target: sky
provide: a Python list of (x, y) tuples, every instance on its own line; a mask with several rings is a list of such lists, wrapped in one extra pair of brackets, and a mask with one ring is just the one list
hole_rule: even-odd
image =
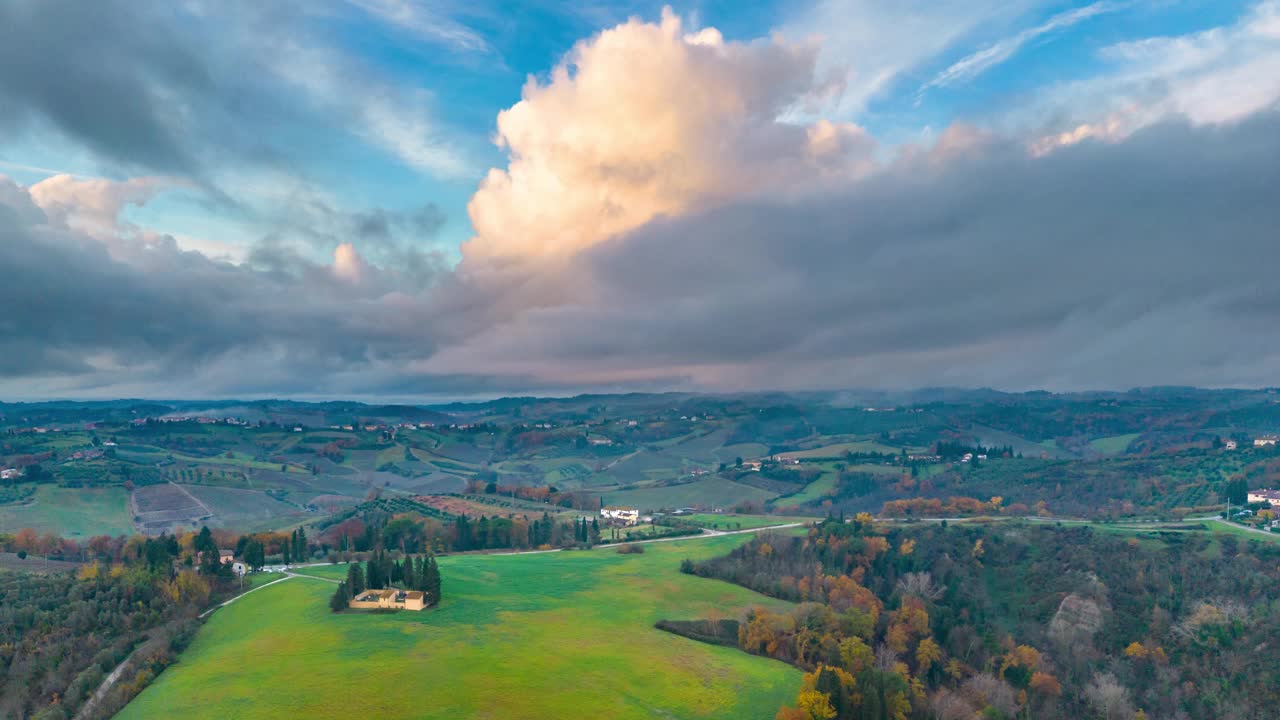
[(337, 0), (182, 0), (175, 2), (4, 0), (0, 8), (0, 399), (155, 397), (429, 398), (647, 390), (741, 391), (948, 386), (1075, 390), (1161, 385), (1271, 386), (1280, 370), (1280, 296), (1273, 282), (1280, 214), (1280, 0), (808, 0), (804, 2)]

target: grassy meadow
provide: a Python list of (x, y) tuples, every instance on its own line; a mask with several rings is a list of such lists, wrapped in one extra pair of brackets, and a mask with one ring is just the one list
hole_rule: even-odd
[(816, 518), (805, 516), (764, 515), (744, 515), (729, 513), (723, 514), (701, 513), (695, 513), (678, 517), (681, 521), (690, 523), (713, 530), (730, 531), (751, 529), (798, 522), (813, 522)]
[(711, 475), (695, 481), (678, 485), (647, 487), (632, 490), (603, 492), (604, 504), (639, 508), (643, 510), (689, 506), (715, 506), (730, 507), (743, 500), (752, 500), (763, 503), (774, 497), (776, 493), (735, 482), (722, 477)]
[(119, 535), (132, 533), (132, 525), (128, 503), (128, 493), (123, 487), (81, 488), (67, 488), (43, 484), (36, 487), (33, 503), (0, 506), (0, 532), (12, 532), (29, 527), (43, 533), (48, 532), (75, 539), (82, 539), (97, 535)]
[(1090, 441), (1089, 446), (1104, 456), (1113, 456), (1122, 454), (1134, 440), (1141, 436), (1138, 433), (1120, 435), (1098, 438)]
[[(127, 720), (157, 717), (210, 718), (342, 718), (376, 716), (424, 718), (559, 718), (583, 716), (618, 718), (772, 718), (780, 705), (794, 698), (800, 672), (782, 663), (692, 641), (652, 628), (657, 619), (695, 619), (716, 611), (731, 615), (750, 604), (785, 605), (733, 585), (678, 573), (680, 559), (718, 556), (746, 539), (745, 535), (647, 545), (644, 555), (620, 555), (613, 548), (516, 556), (456, 556), (441, 559), (446, 598), (439, 608), (419, 613), (333, 615), (326, 606), (334, 584), (301, 577), (260, 590), (214, 613), (182, 657), (116, 717)], [(346, 566), (321, 566), (307, 571), (330, 578), (344, 575)]]

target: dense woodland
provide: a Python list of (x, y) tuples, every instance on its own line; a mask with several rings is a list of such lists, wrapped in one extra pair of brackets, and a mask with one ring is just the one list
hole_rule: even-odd
[(53, 720), (72, 717), (83, 708), (108, 674), (127, 658), (132, 658), (114, 687), (91, 706), (88, 718), (108, 718), (151, 681), (186, 646), (199, 626), (198, 612), (239, 589), (228, 567), (219, 561), (218, 546), (208, 528), (183, 536), (96, 538), (83, 545), (60, 539), (0, 535), (0, 548), (11, 550), (37, 570), (40, 562), (28, 550), (49, 549), (88, 561), (77, 569), (50, 573), (0, 571), (0, 718)]
[(863, 516), (848, 522), (828, 520), (801, 537), (761, 535), (726, 556), (701, 563), (684, 563), (683, 571), (730, 581), (798, 604), (790, 614), (751, 608), (736, 624), (715, 618), (668, 628), (706, 641), (735, 641), (744, 651), (776, 658), (808, 670), (794, 706), (778, 712), (779, 719), (1035, 718), (1261, 718), (1280, 700), (1280, 546), (1193, 533), (1163, 532), (1135, 538), (1087, 529), (1008, 523), (884, 527)]

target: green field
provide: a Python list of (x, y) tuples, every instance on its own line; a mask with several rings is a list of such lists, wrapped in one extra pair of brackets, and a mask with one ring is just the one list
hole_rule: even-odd
[(753, 515), (699, 513), (680, 516), (676, 519), (681, 521), (716, 530), (727, 530), (750, 529), (799, 522), (814, 522), (814, 517)]
[[(178, 452), (170, 453), (177, 462), (195, 465), (232, 467), (262, 470), (280, 470), (282, 464), (278, 463), (259, 461), (248, 455), (240, 452), (229, 451), (227, 453), (206, 457), (195, 456)], [(286, 472), (301, 473), (307, 472), (302, 468), (286, 463)], [(227, 457), (228, 453), (232, 457)]]
[(694, 482), (671, 486), (649, 487), (624, 491), (608, 491), (601, 494), (605, 504), (639, 508), (645, 510), (655, 510), (661, 508), (674, 508), (690, 506), (715, 506), (729, 508), (744, 500), (754, 500), (762, 503), (772, 498), (777, 494), (763, 489), (741, 484), (718, 476), (708, 476)]
[[(680, 574), (677, 567), (682, 557), (704, 558), (723, 553), (749, 536), (648, 544), (643, 555), (619, 555), (613, 548), (516, 556), (455, 556), (441, 559), (446, 599), (440, 608), (419, 613), (332, 615), (325, 604), (334, 586), (321, 580), (294, 579), (260, 590), (213, 614), (182, 657), (116, 717), (126, 720), (160, 717), (207, 718), (341, 718), (381, 716), (411, 718), (562, 718), (583, 716), (617, 718), (772, 718), (780, 705), (793, 699), (801, 673), (782, 663), (688, 640), (652, 628), (656, 619), (699, 619), (716, 609), (730, 616), (750, 604), (784, 605), (731, 584)], [(330, 577), (344, 574), (343, 566), (322, 566), (309, 571)]]
[(841, 458), (848, 452), (859, 453), (867, 453), (871, 452), (893, 454), (899, 453), (901, 448), (893, 447), (872, 441), (853, 441), (828, 445), (803, 451), (790, 451), (783, 454), (789, 457), (802, 458)]
[(1233, 535), (1242, 540), (1254, 540), (1264, 542), (1280, 542), (1280, 534), (1267, 532), (1259, 532), (1234, 523), (1223, 520), (1210, 520), (1210, 527), (1215, 534), (1226, 534)]
[(50, 532), (74, 539), (106, 534), (113, 536), (132, 533), (132, 524), (128, 506), (128, 493), (123, 487), (89, 488), (64, 488), (43, 483), (38, 487), (32, 504), (0, 506), (0, 532), (10, 532), (29, 527), (41, 532)]
[(1140, 437), (1140, 433), (1128, 434), (1098, 438), (1089, 442), (1090, 447), (1105, 456), (1112, 456), (1122, 454), (1134, 440)]
[(837, 478), (835, 472), (825, 472), (799, 492), (777, 500), (776, 505), (780, 507), (796, 506), (828, 496), (835, 488)]

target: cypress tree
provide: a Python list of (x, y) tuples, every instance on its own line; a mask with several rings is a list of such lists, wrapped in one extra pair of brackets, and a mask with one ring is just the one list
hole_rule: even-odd
[(455, 523), (456, 538), (455, 541), (455, 548), (460, 551), (463, 551), (472, 549), (472, 533), (469, 521), (465, 515), (458, 517)]
[[(220, 552), (207, 526), (202, 526), (201, 530), (193, 542), (193, 549), (199, 553), (203, 572), (210, 573), (216, 571), (220, 561)], [(177, 555), (177, 547), (169, 548), (169, 554)]]
[(347, 609), (352, 596), (349, 590), (346, 582), (341, 582), (335, 592), (330, 601), (331, 610), (338, 612)]
[(432, 605), (438, 604), (441, 598), (441, 579), (437, 563), (433, 555), (427, 557), (427, 563), (425, 575), (425, 586), (424, 590), (428, 593), (429, 599)]
[(404, 578), (402, 564), (398, 561), (393, 561), (390, 574), (390, 582), (393, 584), (401, 582)]
[(353, 562), (349, 564), (347, 585), (353, 597), (358, 595), (365, 590), (365, 579), (361, 565), (357, 562)]
[(284, 544), (282, 550), (282, 556), (283, 564), (287, 565), (291, 564), (291, 548), (289, 544)]
[(411, 556), (405, 558), (401, 569), (402, 581), (404, 587), (411, 590), (416, 589), (415, 568), (414, 558)]

